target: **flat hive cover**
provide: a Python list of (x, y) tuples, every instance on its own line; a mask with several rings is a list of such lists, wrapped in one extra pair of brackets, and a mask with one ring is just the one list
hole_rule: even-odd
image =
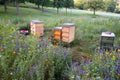
[(37, 20), (34, 20), (30, 21), (37, 24), (42, 23), (44, 22)]
[(63, 26), (70, 27), (75, 27), (74, 24), (75, 23), (64, 23)]
[(56, 27), (53, 29), (57, 30), (61, 30), (63, 28), (61, 27)]
[(111, 32), (102, 32), (101, 36), (110, 37), (115, 37), (115, 34)]

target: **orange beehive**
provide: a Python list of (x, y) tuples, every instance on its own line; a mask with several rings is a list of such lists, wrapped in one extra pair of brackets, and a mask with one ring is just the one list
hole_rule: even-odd
[(38, 35), (43, 36), (44, 32), (44, 26), (43, 22), (42, 22), (38, 20), (32, 20), (30, 23), (31, 34), (36, 35)]
[(55, 27), (54, 30), (54, 39), (59, 40), (61, 40), (62, 36), (62, 27)]
[(75, 32), (75, 25), (72, 23), (65, 23), (64, 25), (63, 23), (62, 30), (62, 41), (65, 42), (69, 43), (73, 41), (74, 40)]

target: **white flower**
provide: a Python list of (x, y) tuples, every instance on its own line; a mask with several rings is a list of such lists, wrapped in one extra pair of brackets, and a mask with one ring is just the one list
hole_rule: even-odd
[(10, 75), (13, 75), (13, 72), (11, 72)]
[(72, 75), (71, 77), (73, 80), (74, 76), (74, 75)]

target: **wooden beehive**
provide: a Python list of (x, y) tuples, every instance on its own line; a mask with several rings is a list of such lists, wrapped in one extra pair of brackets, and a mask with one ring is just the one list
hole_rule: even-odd
[(114, 42), (115, 34), (111, 32), (102, 32), (100, 40), (100, 47), (105, 49), (112, 48), (113, 48)]
[(33, 20), (30, 22), (30, 26), (31, 34), (34, 35), (38, 35), (43, 36), (44, 32), (44, 26), (43, 22), (42, 22), (38, 20)]
[(62, 38), (62, 27), (55, 27), (54, 30), (54, 39), (59, 40), (63, 39)]
[(62, 41), (65, 42), (70, 43), (74, 40), (75, 32), (75, 25), (72, 23), (65, 23), (64, 25), (63, 23), (62, 30)]

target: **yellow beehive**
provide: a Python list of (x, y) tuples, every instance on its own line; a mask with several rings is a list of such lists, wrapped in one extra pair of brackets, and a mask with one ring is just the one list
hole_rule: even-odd
[(55, 27), (54, 30), (54, 39), (59, 40), (61, 40), (62, 36), (62, 27)]
[(42, 22), (38, 20), (33, 20), (30, 22), (30, 26), (31, 34), (34, 35), (38, 35), (43, 36), (44, 32), (44, 26), (43, 22)]
[(74, 40), (75, 32), (75, 25), (72, 23), (65, 23), (64, 25), (63, 23), (62, 30), (62, 41), (65, 42), (70, 43)]

